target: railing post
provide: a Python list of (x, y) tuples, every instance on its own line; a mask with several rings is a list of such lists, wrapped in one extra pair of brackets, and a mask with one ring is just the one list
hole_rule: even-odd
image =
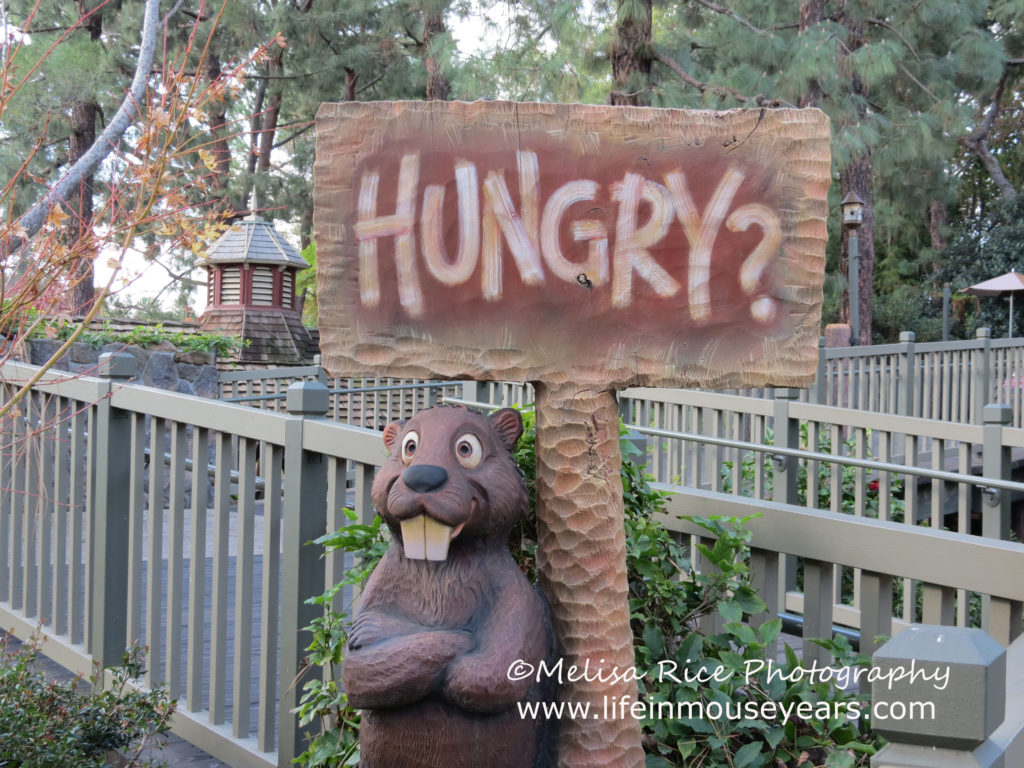
[[(1002, 430), (1012, 422), (1012, 407), (1004, 404), (989, 404), (983, 409), (984, 419), (982, 455), (982, 477), (1003, 480), (1012, 480), (1011, 449), (1003, 444)], [(1021, 603), (982, 596), (982, 626), (988, 633), (1006, 645), (1021, 633)], [(1010, 491), (991, 488), (982, 488), (982, 534), (986, 537), (1005, 540), (1010, 538), (1011, 507)]]
[(976, 332), (976, 337), (981, 343), (981, 347), (974, 352), (972, 362), (972, 374), (973, 406), (974, 410), (971, 421), (976, 424), (982, 422), (984, 407), (990, 402), (991, 372), (991, 330), (987, 328), (979, 328)]
[(98, 375), (107, 381), (103, 394), (95, 405), (93, 448), (90, 459), (94, 475), (92, 532), (89, 559), (91, 573), (91, 656), (102, 667), (119, 664), (126, 648), (130, 543), (129, 538), (130, 497), (131, 423), (128, 412), (112, 407), (109, 393), (135, 375), (136, 364), (133, 355), (105, 353), (99, 357)]
[[(790, 417), (790, 404), (798, 398), (798, 390), (787, 388), (775, 389), (773, 429), (774, 433), (774, 444), (778, 447), (788, 449), (800, 449), (800, 437), (799, 422)], [(796, 504), (798, 492), (798, 472), (795, 459), (777, 454), (773, 457), (774, 471), (774, 479), (773, 500), (780, 503)]]
[(817, 351), (817, 358), (816, 377), (810, 393), (811, 402), (822, 405), (827, 405), (826, 358), (826, 340), (825, 336), (820, 336)]
[(327, 532), (327, 463), (322, 455), (305, 451), (303, 445), (305, 419), (325, 417), (329, 404), (328, 388), (320, 382), (296, 382), (287, 389), (286, 406), (289, 414), (300, 418), (289, 419), (285, 429), (283, 529), (282, 544), (281, 643), (278, 766), (285, 768), (305, 749), (306, 735), (293, 711), (297, 707), (305, 680), (296, 677), (301, 669), (308, 638), (305, 630), (321, 613), (321, 607), (305, 603), (310, 598), (322, 594), (326, 587), (325, 560), (307, 544)]
[(1000, 645), (979, 629), (928, 625), (914, 625), (890, 640), (873, 654), (871, 670), (882, 677), (871, 688), (873, 729), (887, 738), (888, 744), (871, 759), (871, 768), (894, 768), (898, 766), (1001, 766), (1015, 749), (1009, 747), (1015, 735), (1004, 735), (1009, 729), (999, 727), (1008, 719), (1017, 720), (1019, 712), (1009, 718), (1008, 703), (1016, 699), (1007, 695), (1007, 687), (1020, 684), (1014, 675), (1007, 677), (1008, 655)]
[(461, 392), (461, 399), (471, 402), (485, 402), (484, 398), (485, 386), (483, 383), (471, 380), (461, 382), (462, 391)]
[(317, 367), (316, 381), (326, 386), (328, 382), (328, 376), (326, 371), (322, 365), (322, 355), (318, 354), (313, 356), (313, 365)]
[(916, 373), (915, 342), (916, 336), (914, 332), (906, 331), (900, 333), (900, 342), (903, 348), (900, 353), (899, 366), (899, 382), (897, 396), (897, 415), (915, 416), (915, 405), (914, 398)]
[[(800, 449), (800, 437), (799, 422), (790, 417), (790, 405), (798, 396), (798, 390), (787, 388), (775, 389), (773, 429), (775, 446), (790, 449)], [(779, 454), (772, 457), (773, 469), (773, 501), (788, 504), (798, 504), (798, 468), (796, 459)], [(795, 590), (797, 585), (797, 559), (792, 556), (780, 555), (780, 568), (783, 577), (778, 582), (778, 593), (777, 605), (779, 610), (785, 610), (785, 598), (787, 591)]]
[[(983, 410), (982, 477), (1003, 480), (1011, 480), (1011, 449), (1003, 444), (1002, 434), (1004, 427), (1009, 425), (1012, 419), (1012, 407), (1005, 404), (987, 404)], [(1010, 492), (1001, 490), (985, 490), (982, 529), (983, 536), (1006, 540), (1010, 534)]]

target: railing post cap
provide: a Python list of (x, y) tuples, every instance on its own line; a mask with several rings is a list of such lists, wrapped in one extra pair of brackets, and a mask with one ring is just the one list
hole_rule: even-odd
[(286, 408), (289, 413), (294, 415), (315, 416), (325, 416), (329, 409), (329, 390), (322, 382), (306, 381), (292, 383), (288, 388), (286, 394)]
[(1013, 412), (1011, 405), (1003, 404), (990, 403), (984, 406), (983, 411), (983, 420), (985, 424), (998, 424), (1003, 425), (1011, 423)]
[[(873, 727), (888, 738), (890, 743), (913, 744), (959, 750), (972, 750), (984, 742), (1002, 724), (1005, 714), (1006, 677), (1006, 650), (981, 629), (927, 625), (912, 625), (879, 648), (872, 657), (872, 670), (877, 678), (872, 683), (872, 708), (885, 701), (893, 717), (872, 722)], [(935, 709), (926, 717), (909, 717), (910, 702), (931, 702)], [(906, 718), (896, 719), (901, 705), (908, 714)]]
[(97, 373), (100, 377), (114, 379), (130, 379), (135, 375), (137, 367), (134, 356), (124, 352), (114, 353), (108, 352), (100, 355), (98, 359)]
[(795, 388), (784, 387), (774, 389), (774, 395), (775, 399), (786, 400), (795, 400), (799, 398), (800, 394), (800, 390)]
[(915, 332), (911, 331), (904, 331), (900, 333), (899, 338), (900, 342), (908, 343), (912, 343), (916, 341), (916, 336)]
[(991, 329), (986, 327), (976, 329), (976, 338), (982, 339), (985, 338), (992, 338)]

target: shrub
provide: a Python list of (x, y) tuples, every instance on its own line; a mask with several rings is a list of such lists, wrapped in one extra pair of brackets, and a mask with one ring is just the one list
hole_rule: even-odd
[[(108, 325), (98, 329), (87, 329), (78, 334), (78, 340), (97, 348), (109, 343), (122, 343), (126, 345), (135, 345), (145, 348), (168, 342), (183, 351), (193, 351), (212, 352), (219, 356), (237, 353), (246, 342), (237, 338), (211, 334), (198, 334), (172, 331), (164, 328), (162, 324), (137, 326), (130, 331), (115, 331)], [(77, 328), (77, 324), (56, 320), (41, 325), (35, 335), (64, 340), (70, 338)]]
[(110, 668), (112, 686), (100, 688), (101, 673), (98, 669), (90, 679), (91, 690), (79, 677), (67, 682), (48, 681), (36, 664), (42, 643), (37, 634), (18, 648), (10, 648), (9, 635), (0, 638), (0, 748), (0, 765), (4, 768), (51, 768), (57, 766), (88, 768), (107, 766), (110, 753), (119, 752), (125, 757), (124, 766), (153, 765), (139, 756), (149, 737), (165, 734), (169, 729), (174, 703), (168, 700), (164, 688), (157, 688), (148, 692), (135, 690), (128, 682), (143, 673), (144, 650), (136, 647), (126, 652), (120, 666)]

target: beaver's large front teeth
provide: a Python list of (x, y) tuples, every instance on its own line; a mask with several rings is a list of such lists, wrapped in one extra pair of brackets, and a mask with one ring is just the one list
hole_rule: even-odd
[(437, 521), (426, 515), (420, 515), (401, 522), (402, 535), (406, 557), (413, 559), (424, 559), (434, 561), (444, 561), (447, 557), (449, 545), (454, 529)]

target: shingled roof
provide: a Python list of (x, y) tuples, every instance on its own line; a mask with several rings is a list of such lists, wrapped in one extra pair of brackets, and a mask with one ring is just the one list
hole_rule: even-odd
[(228, 355), (218, 356), (218, 366), (267, 367), (310, 364), (315, 354), (319, 353), (317, 343), (303, 325), (297, 313), (274, 310), (259, 310), (234, 307), (211, 310), (203, 314), (201, 330), (208, 332), (216, 332), (245, 339), (249, 343), (242, 347), (235, 357)]
[(208, 250), (200, 261), (200, 265), (212, 265), (218, 263), (231, 263), (246, 262), (273, 265), (289, 266), (302, 270), (310, 266), (299, 254), (269, 222), (256, 218), (247, 218), (235, 222)]

